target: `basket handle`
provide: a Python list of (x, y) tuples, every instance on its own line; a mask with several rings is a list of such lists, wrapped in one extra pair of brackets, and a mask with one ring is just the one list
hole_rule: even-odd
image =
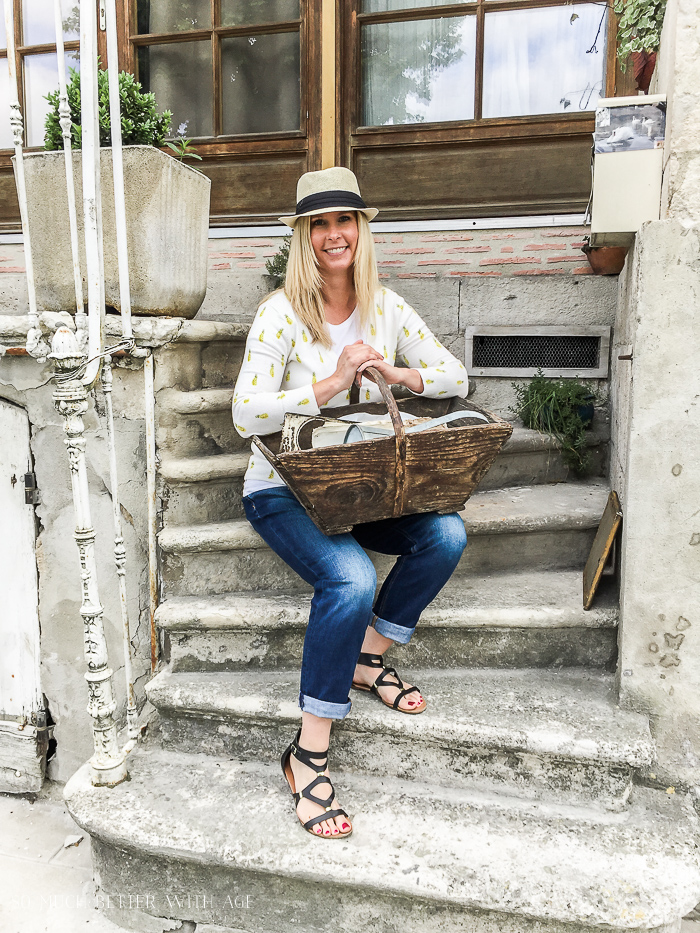
[(375, 382), (379, 389), (390, 415), (395, 434), (396, 445), (395, 462), (395, 489), (393, 509), (393, 516), (398, 517), (402, 514), (403, 508), (406, 471), (406, 438), (404, 426), (394, 397), (382, 374), (374, 367), (370, 366), (364, 370)]

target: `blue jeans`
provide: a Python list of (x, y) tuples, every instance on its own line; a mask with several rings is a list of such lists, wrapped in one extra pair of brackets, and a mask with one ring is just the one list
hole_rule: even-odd
[[(315, 590), (304, 642), (299, 703), (302, 710), (324, 718), (343, 719), (350, 710), (349, 691), (366, 630), (375, 614), (375, 630), (398, 643), (408, 644), (423, 609), (433, 600), (453, 573), (467, 543), (463, 520), (456, 514), (425, 513), (356, 525), (352, 532), (327, 536), (317, 528), (288, 487), (280, 487), (256, 491), (243, 499), (246, 516), (256, 531), (279, 556)], [(399, 556), (375, 600), (376, 572), (364, 549)]]

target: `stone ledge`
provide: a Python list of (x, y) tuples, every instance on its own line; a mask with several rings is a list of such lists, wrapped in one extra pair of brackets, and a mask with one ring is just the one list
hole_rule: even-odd
[[(652, 763), (653, 745), (646, 716), (617, 707), (614, 675), (588, 671), (506, 670), (460, 669), (443, 672), (423, 669), (404, 673), (407, 682), (419, 684), (429, 708), (417, 717), (388, 714), (375, 696), (352, 690), (353, 713), (335, 729), (374, 736), (409, 739), (415, 745), (422, 742), (443, 743), (452, 751), (464, 747), (558, 757), (572, 761), (640, 768)], [(164, 670), (148, 683), (148, 700), (160, 711), (204, 719), (289, 723), (291, 729), (298, 720), (298, 672), (172, 673)]]
[[(609, 491), (603, 482), (578, 482), (526, 487), (512, 487), (475, 493), (461, 512), (468, 534), (482, 535), (561, 531), (596, 528), (603, 514)], [(158, 534), (161, 550), (170, 553), (220, 551), (268, 547), (245, 520), (233, 520), (225, 522), (183, 526), (167, 526)]]
[[(389, 917), (400, 920), (405, 933), (470, 930), (476, 933), (592, 933), (599, 930), (653, 930), (671, 933), (700, 897), (700, 865), (697, 847), (698, 818), (684, 798), (639, 788), (627, 813), (592, 819), (589, 813), (579, 818), (521, 803), (505, 806), (492, 798), (404, 781), (340, 775), (336, 779), (341, 802), (353, 816), (353, 837), (330, 845), (308, 837), (298, 824), (277, 766), (221, 760), (203, 755), (177, 755), (156, 748), (136, 750), (130, 757), (130, 780), (114, 788), (91, 787), (86, 765), (69, 782), (64, 793), (71, 815), (95, 840), (102, 890), (150, 890), (162, 897), (167, 889), (225, 892), (235, 885), (255, 890), (257, 910), (244, 920), (247, 931), (272, 933), (293, 910), (295, 921), (322, 933), (360, 933), (368, 928), (368, 898), (374, 926)], [(221, 923), (222, 912), (197, 913), (185, 905), (177, 916)]]
[[(419, 627), (462, 628), (597, 628), (614, 627), (617, 623), (618, 611), (614, 592), (604, 593), (587, 612), (582, 609), (581, 573), (577, 571), (531, 571), (474, 577), (453, 578), (422, 614)], [(173, 634), (214, 631), (245, 631), (262, 633), (272, 630), (306, 629), (311, 596), (306, 594), (256, 591), (205, 597), (171, 597), (156, 609), (156, 621), (159, 627)]]

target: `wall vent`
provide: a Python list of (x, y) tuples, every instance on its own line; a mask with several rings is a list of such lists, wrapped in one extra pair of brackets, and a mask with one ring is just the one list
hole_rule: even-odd
[(478, 326), (466, 329), (466, 364), (470, 374), (475, 376), (530, 377), (541, 369), (545, 375), (556, 377), (607, 378), (610, 335), (610, 327), (600, 326), (563, 327), (549, 326), (500, 326), (490, 327)]

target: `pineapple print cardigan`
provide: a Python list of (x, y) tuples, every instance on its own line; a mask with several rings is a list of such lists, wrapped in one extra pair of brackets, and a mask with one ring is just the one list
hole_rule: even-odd
[[(319, 408), (313, 390), (313, 384), (333, 374), (337, 365), (337, 355), (320, 344), (314, 343), (283, 292), (277, 292), (262, 303), (249, 332), (243, 361), (234, 391), (232, 408), (235, 429), (243, 438), (274, 433), (281, 430), (286, 412), (314, 415), (349, 403), (349, 390), (344, 390)], [(465, 368), (433, 335), (413, 308), (390, 289), (382, 288), (376, 292), (374, 314), (363, 339), (393, 365), (398, 359), (420, 372), (424, 385), (423, 397), (451, 396), (466, 397), (468, 390), (468, 376)], [(285, 484), (255, 447), (244, 478), (259, 487)], [(360, 401), (382, 401), (377, 386), (365, 380), (360, 391)]]

